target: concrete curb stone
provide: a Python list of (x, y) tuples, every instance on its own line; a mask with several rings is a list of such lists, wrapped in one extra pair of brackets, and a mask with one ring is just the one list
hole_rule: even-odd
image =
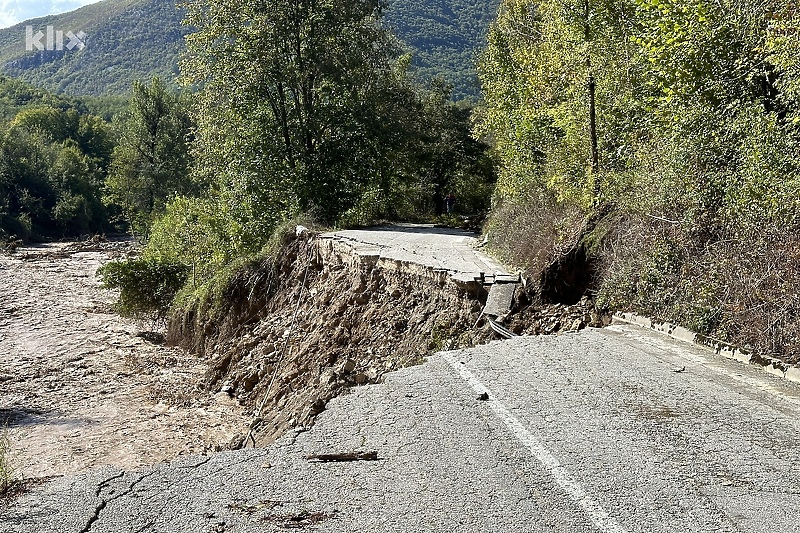
[(758, 366), (768, 373), (795, 383), (800, 383), (800, 366), (794, 366), (773, 358), (759, 356), (737, 346), (697, 333), (685, 328), (666, 322), (659, 322), (635, 313), (615, 312), (612, 320), (638, 326), (662, 333), (673, 338), (692, 344), (706, 347), (714, 350), (717, 355), (743, 363)]

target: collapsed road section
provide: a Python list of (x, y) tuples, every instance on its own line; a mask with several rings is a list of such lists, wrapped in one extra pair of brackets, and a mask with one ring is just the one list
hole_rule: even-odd
[(346, 388), (379, 382), (386, 372), (422, 362), (425, 356), (438, 350), (469, 346), (494, 338), (481, 314), (488, 293), (480, 278), (504, 273), (500, 265), (474, 248), (475, 236), (463, 231), (416, 225), (384, 227), (319, 235), (299, 227), (293, 238), (286, 242), (276, 262), (257, 265), (231, 282), (223, 308), (213, 318), (191, 313), (173, 318), (169, 340), (206, 356), (210, 362), (204, 386), (246, 407), (253, 421), (248, 431), (234, 437), (231, 448), (268, 445), (289, 428), (309, 426), (329, 400)]
[(507, 322), (510, 331), (501, 322), (534, 304), (524, 290), (516, 290), (519, 275), (511, 275), (500, 264), (476, 249), (477, 239), (469, 232), (426, 225), (396, 225), (318, 234), (301, 227), (287, 237), (277, 257), (243, 270), (230, 281), (221, 302), (173, 315), (168, 340), (202, 356), (210, 362), (204, 385), (211, 391), (244, 407), (252, 420), (249, 429), (233, 437), (230, 448), (268, 445), (288, 429), (309, 426), (332, 398), (351, 387), (380, 382), (385, 373), (422, 362), (426, 356), (437, 351), (473, 346), (496, 338), (528, 333), (553, 333), (604, 324), (587, 300), (575, 306), (546, 305), (526, 314), (531, 323)]

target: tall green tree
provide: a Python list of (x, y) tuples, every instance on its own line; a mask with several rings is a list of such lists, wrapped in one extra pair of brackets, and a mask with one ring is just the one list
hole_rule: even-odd
[(107, 184), (110, 199), (122, 207), (126, 219), (134, 233), (146, 235), (155, 217), (164, 213), (168, 201), (177, 195), (189, 195), (197, 190), (189, 175), (189, 149), (193, 128), (188, 99), (180, 94), (167, 88), (161, 79), (153, 78), (148, 85), (138, 81), (133, 84), (128, 114), (121, 120), (118, 144), (113, 152), (113, 162)]
[(215, 184), (224, 210), (239, 228), (243, 243), (259, 242), (283, 218), (292, 212), (313, 210), (330, 222), (358, 204), (377, 176), (390, 176), (399, 165), (391, 164), (393, 150), (403, 143), (401, 118), (414, 111), (414, 95), (404, 83), (405, 70), (393, 38), (379, 23), (384, 2), (373, 0), (281, 0), (266, 2), (257, 0), (189, 1), (187, 22), (199, 29), (188, 38), (189, 56), (181, 69), (189, 82), (204, 85), (198, 117), (197, 170)]
[(535, 1), (507, 0), (502, 2), (497, 19), (490, 29), (488, 44), (478, 67), (487, 106), (477, 133), (493, 136), (501, 159), (500, 194), (514, 196), (536, 182), (555, 196), (571, 198), (587, 206), (596, 202), (604, 195), (600, 185), (609, 172), (625, 166), (628, 149), (624, 141), (633, 122), (628, 120), (642, 100), (641, 87), (636, 83), (642, 74), (635, 61), (630, 36), (633, 26), (634, 5), (629, 1), (615, 2), (604, 0), (545, 0)]

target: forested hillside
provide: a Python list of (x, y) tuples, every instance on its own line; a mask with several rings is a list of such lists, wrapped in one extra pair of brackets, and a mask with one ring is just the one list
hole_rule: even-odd
[(484, 47), (489, 25), (496, 15), (498, 0), (390, 0), (386, 14), (387, 24), (400, 38), (414, 57), (414, 65), (422, 79), (440, 77), (454, 86), (454, 99), (477, 98), (480, 92), (475, 67), (479, 53)]
[[(184, 36), (189, 30), (180, 24), (184, 13), (177, 8), (175, 0), (106, 0), (68, 13), (31, 20), (0, 31), (0, 62), (3, 72), (53, 92), (77, 95), (122, 95), (128, 93), (134, 80), (147, 80), (156, 75), (172, 83), (178, 73), (179, 56), (184, 47)], [(46, 33), (46, 26), (52, 26), (57, 31), (78, 33), (83, 32), (87, 35), (84, 49), (48, 50), (46, 36), (39, 41), (46, 50), (26, 52), (26, 25), (32, 25), (35, 32)], [(65, 36), (64, 46), (70, 41)]]
[[(190, 30), (181, 24), (185, 12), (176, 7), (176, 0), (107, 0), (67, 13), (28, 21), (0, 31), (0, 64), (3, 72), (53, 92), (77, 95), (121, 95), (127, 93), (134, 80), (146, 80), (155, 74), (171, 84), (177, 75), (180, 52), (185, 49), (183, 36)], [(483, 46), (488, 26), (496, 11), (497, 0), (438, 0), (431, 2), (412, 0), (391, 0), (386, 11), (385, 24), (394, 29), (408, 51), (414, 54), (414, 67), (424, 81), (439, 76), (454, 86), (454, 98), (477, 98), (479, 92), (475, 71), (476, 51)], [(64, 32), (83, 32), (88, 36), (84, 50), (49, 50), (26, 52), (26, 25), (44, 33), (48, 25)], [(46, 47), (46, 37), (42, 37), (41, 44)]]

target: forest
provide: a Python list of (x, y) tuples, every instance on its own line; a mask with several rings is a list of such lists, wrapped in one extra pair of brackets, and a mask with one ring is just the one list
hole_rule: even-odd
[[(103, 231), (107, 229), (115, 209), (102, 201), (102, 189), (111, 160), (113, 145), (113, 136), (109, 122), (91, 112), (88, 103), (77, 99), (56, 96), (3, 76), (0, 80), (0, 107), (5, 128), (0, 138), (0, 243)], [(97, 101), (91, 104), (100, 114), (103, 106), (94, 107)]]
[(196, 305), (222, 290), (233, 272), (272, 253), (286, 221), (301, 219), (327, 227), (366, 224), (381, 220), (435, 220), (444, 194), (455, 191), (462, 214), (489, 213), (484, 229), (496, 253), (543, 286), (553, 273), (573, 282), (570, 290), (541, 291), (541, 299), (567, 302), (587, 292), (600, 309), (637, 311), (794, 362), (798, 360), (800, 251), (798, 236), (800, 109), (800, 16), (790, 0), (758, 4), (735, 0), (502, 0), (476, 65), (483, 98), (479, 104), (453, 103), (452, 86), (440, 78), (421, 85), (400, 42), (381, 21), (387, 6), (382, 1), (282, 0), (188, 0), (184, 5), (189, 33), (180, 75), (181, 90), (159, 78), (133, 84), (125, 111), (112, 112), (118, 101), (70, 101), (4, 82), (2, 98), (12, 103), (2, 141), (0, 227), (6, 239), (61, 235), (124, 227), (147, 244), (140, 258), (105, 268), (106, 283), (123, 289), (128, 313), (169, 312), (169, 306)]
[(580, 261), (590, 274), (598, 305), (613, 309), (631, 309), (737, 343), (758, 352), (797, 361), (800, 268), (798, 238), (799, 177), (800, 15), (793, 1), (693, 0), (503, 0), (478, 68), (485, 102), (475, 134), (492, 137), (500, 168), (492, 223), (504, 229), (507, 242), (499, 245), (508, 259), (536, 270), (562, 252)]

